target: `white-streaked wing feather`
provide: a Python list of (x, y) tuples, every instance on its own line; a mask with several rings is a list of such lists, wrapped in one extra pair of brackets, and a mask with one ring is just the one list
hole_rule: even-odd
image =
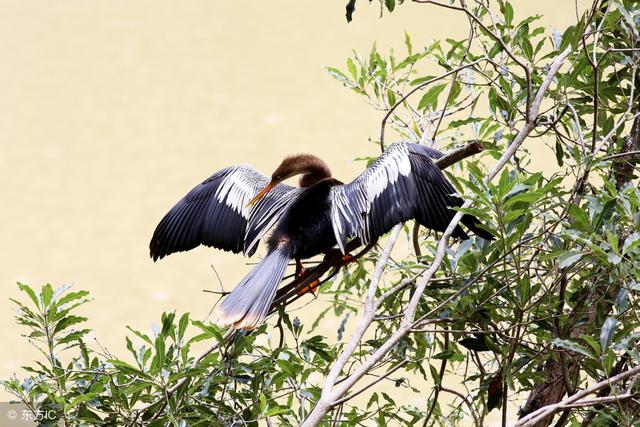
[(252, 207), (246, 207), (257, 193), (269, 183), (269, 178), (249, 166), (243, 165), (235, 165), (219, 171), (193, 189), (168, 212), (156, 228), (150, 244), (151, 256), (156, 260), (172, 253), (191, 249), (201, 244), (237, 253), (243, 251), (248, 255), (252, 254), (259, 240), (280, 217), (285, 208), (296, 195), (298, 190), (284, 184), (279, 184)]
[(245, 238), (245, 242), (244, 253), (251, 253), (255, 250), (256, 246), (260, 240), (275, 224), (280, 218), (292, 201), (296, 199), (302, 190), (299, 188), (292, 187), (284, 184), (277, 184), (266, 196), (262, 198), (251, 207)]
[(448, 207), (460, 205), (460, 199), (453, 195), (454, 189), (431, 159), (440, 156), (439, 152), (419, 145), (403, 142), (399, 142), (389, 146), (376, 161), (351, 183), (333, 188), (330, 194), (332, 207), (331, 216), (334, 233), (340, 249), (344, 252), (347, 240), (354, 237), (359, 237), (363, 244), (370, 244), (397, 224), (415, 218), (429, 228), (440, 230), (447, 225), (443, 222), (454, 214)]

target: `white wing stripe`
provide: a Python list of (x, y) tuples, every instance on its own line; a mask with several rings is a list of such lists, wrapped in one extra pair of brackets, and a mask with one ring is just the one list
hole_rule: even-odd
[(283, 184), (279, 184), (270, 192), (268, 196), (264, 197), (251, 207), (246, 206), (255, 195), (268, 184), (269, 178), (242, 164), (231, 168), (218, 187), (215, 193), (216, 199), (227, 206), (240, 215), (248, 222), (245, 231), (245, 253), (249, 253), (266, 233), (277, 221), (288, 204), (299, 194), (299, 190)]
[[(257, 191), (255, 180), (255, 172), (252, 176), (248, 176), (246, 167), (235, 167), (230, 170), (228, 174), (223, 179), (216, 191), (215, 196), (219, 202), (223, 203), (231, 208), (237, 213), (241, 214), (243, 218), (248, 219), (250, 214), (245, 207)], [(266, 181), (265, 178), (259, 181)]]
[[(363, 244), (370, 244), (372, 229), (370, 213), (374, 203), (382, 194), (398, 183), (400, 176), (406, 177), (411, 174), (411, 162), (409, 158), (409, 149), (406, 143), (394, 143), (365, 171), (350, 184), (332, 188), (331, 195), (332, 208), (331, 217), (335, 235), (340, 249), (344, 252), (344, 246), (348, 238), (356, 236), (360, 238)], [(394, 206), (398, 205), (397, 201)]]

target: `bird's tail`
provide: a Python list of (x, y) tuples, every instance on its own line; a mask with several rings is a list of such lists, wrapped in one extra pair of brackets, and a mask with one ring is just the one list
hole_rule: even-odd
[(461, 222), (475, 234), (480, 237), (487, 240), (494, 240), (494, 235), (478, 226), (482, 224), (474, 215), (466, 214), (462, 216)]
[(223, 301), (216, 309), (216, 316), (220, 325), (230, 325), (236, 329), (253, 329), (262, 324), (274, 299), (278, 285), (282, 279), (290, 259), (290, 250), (286, 247), (278, 247), (267, 254), (265, 258), (253, 268), (250, 272)]

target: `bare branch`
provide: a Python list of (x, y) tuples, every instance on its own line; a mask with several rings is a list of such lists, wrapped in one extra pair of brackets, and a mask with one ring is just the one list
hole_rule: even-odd
[(466, 158), (479, 153), (485, 149), (479, 141), (472, 141), (472, 142), (464, 146), (446, 153), (445, 155), (438, 159), (435, 163), (440, 169), (444, 169)]
[[(628, 378), (640, 373), (640, 366), (639, 366), (612, 377), (595, 384), (587, 389), (578, 392), (555, 404), (545, 406), (535, 411), (520, 419), (515, 425), (515, 427), (525, 427), (532, 426), (555, 413), (571, 404), (578, 403), (584, 398), (589, 395), (596, 392), (601, 389), (623, 381)], [(626, 394), (619, 397), (625, 399)], [(597, 399), (591, 399), (592, 402)]]

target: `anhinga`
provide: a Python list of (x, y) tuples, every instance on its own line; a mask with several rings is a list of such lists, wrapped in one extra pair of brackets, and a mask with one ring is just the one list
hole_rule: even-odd
[[(364, 245), (372, 243), (398, 223), (413, 219), (429, 229), (443, 232), (456, 212), (450, 208), (462, 205), (462, 199), (455, 195), (455, 190), (432, 160), (442, 155), (437, 151), (414, 143), (401, 142), (393, 144), (369, 167), (348, 185), (333, 178), (326, 163), (314, 155), (303, 154), (286, 158), (269, 178), (248, 166), (238, 165), (222, 169), (194, 188), (167, 213), (156, 228), (150, 243), (150, 256), (155, 260), (175, 252), (190, 250), (201, 244), (250, 256), (255, 252), (258, 242), (274, 224), (275, 229), (267, 241), (268, 253), (224, 300), (217, 310), (218, 322), (249, 330), (260, 325), (266, 316), (290, 260), (294, 258), (299, 266), (301, 260), (329, 251), (337, 245), (344, 254), (347, 240), (358, 237)], [(480, 237), (491, 239), (492, 235), (478, 226), (480, 222), (473, 216), (465, 214), (461, 222)], [(281, 183), (294, 175), (301, 175), (298, 188)], [(459, 225), (453, 233), (454, 237), (465, 239), (470, 238)]]

